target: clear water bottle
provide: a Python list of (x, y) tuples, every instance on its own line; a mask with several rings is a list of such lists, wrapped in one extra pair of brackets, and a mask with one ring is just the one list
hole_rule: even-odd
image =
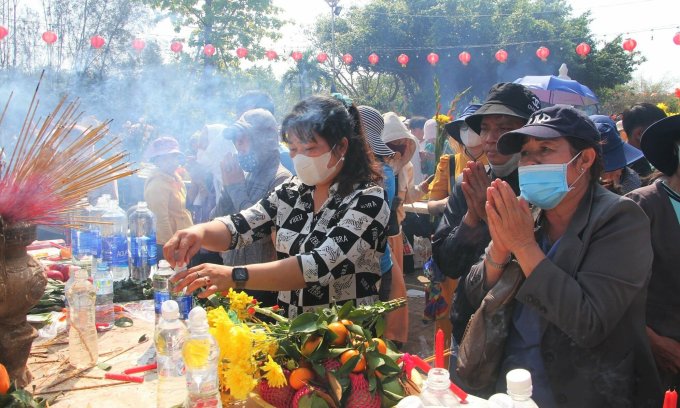
[(185, 325), (179, 318), (179, 311), (177, 303), (171, 299), (162, 303), (162, 315), (155, 334), (155, 341), (158, 379), (157, 388), (157, 407), (162, 408), (180, 406), (187, 400), (187, 389), (184, 375), (185, 371), (182, 350), (186, 338), (188, 333)]
[(71, 364), (77, 368), (87, 368), (95, 365), (98, 358), (98, 352), (97, 335), (95, 323), (95, 314), (96, 292), (95, 288), (88, 280), (88, 275), (86, 270), (80, 269), (75, 272), (75, 281), (66, 292), (69, 304), (69, 359)]
[(441, 368), (433, 368), (428, 372), (428, 376), (420, 395), (420, 399), (426, 407), (450, 407), (459, 405), (459, 400), (450, 389), (451, 384), (448, 370)]
[(188, 393), (186, 408), (208, 407), (222, 407), (217, 374), (217, 369), (220, 352), (219, 347), (209, 331), (206, 312), (202, 307), (198, 306), (190, 311), (188, 322), (189, 335), (185, 342), (183, 349), (183, 354), (186, 370), (186, 381)]
[(103, 214), (101, 218), (104, 223), (102, 226), (102, 253), (103, 261), (110, 265), (114, 281), (120, 281), (129, 278), (128, 261), (127, 226), (127, 218), (125, 213), (118, 205), (116, 201), (110, 199), (107, 211)]
[(113, 301), (114, 293), (112, 271), (106, 262), (102, 261), (97, 264), (96, 268), (96, 272), (93, 278), (94, 285), (96, 289), (96, 326), (98, 330), (103, 331), (113, 329), (114, 321), (114, 310)]
[(96, 263), (95, 259), (102, 257), (102, 237), (103, 227), (102, 220), (103, 215), (108, 209), (111, 198), (109, 194), (104, 194), (98, 198), (95, 206), (89, 208), (89, 219), (93, 221), (86, 225), (89, 235), (90, 245), (89, 245), (92, 258), (93, 258), (91, 271), (93, 276), (96, 272)]
[(512, 399), (514, 404), (514, 408), (538, 408), (537, 404), (531, 399), (532, 393), (532, 381), (530, 371), (523, 369), (515, 369), (508, 372), (506, 376), (507, 393)]
[(167, 261), (161, 260), (156, 271), (153, 275), (152, 280), (152, 285), (154, 293), (154, 305), (157, 320), (160, 317), (162, 304), (166, 301), (171, 299), (171, 284), (169, 280), (173, 275), (174, 273)]
[(138, 281), (144, 281), (151, 275), (156, 268), (157, 261), (156, 232), (156, 223), (154, 214), (149, 209), (146, 202), (139, 202), (128, 216), (128, 226), (129, 236), (128, 240), (129, 248), (129, 271), (132, 279)]
[[(171, 284), (171, 298), (177, 302), (179, 306), (180, 313), (181, 319), (185, 320), (188, 319), (189, 314), (193, 307), (193, 296), (186, 293), (186, 287), (179, 291), (175, 290), (174, 285), (175, 284)], [(174, 274), (186, 271), (186, 265), (181, 267), (176, 267)]]
[[(65, 282), (64, 287), (64, 294), (66, 295), (75, 282), (76, 278), (75, 276), (77, 271), (81, 269), (80, 267), (76, 266), (70, 266), (70, 268), (69, 279)], [(69, 306), (68, 296), (64, 296), (64, 301), (66, 309), (70, 307)], [(85, 270), (85, 273), (87, 277), (87, 270)]]

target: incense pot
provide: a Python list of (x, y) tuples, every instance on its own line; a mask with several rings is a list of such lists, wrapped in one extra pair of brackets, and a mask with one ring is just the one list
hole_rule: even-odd
[(26, 365), (33, 341), (37, 336), (37, 331), (26, 321), (26, 315), (31, 308), (38, 303), (44, 292), (47, 281), (41, 265), (31, 256), (27, 254), (26, 247), (36, 239), (36, 226), (24, 223), (10, 224), (3, 224), (0, 217), (0, 363), (4, 364), (8, 370), (11, 380), (16, 381), (17, 387), (24, 387), (30, 383), (32, 377)]

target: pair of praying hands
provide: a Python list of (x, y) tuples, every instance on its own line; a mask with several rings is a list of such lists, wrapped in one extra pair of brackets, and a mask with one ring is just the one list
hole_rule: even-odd
[(535, 242), (534, 233), (534, 221), (528, 204), (524, 199), (516, 197), (515, 193), (508, 183), (499, 179), (492, 181), (487, 174), (483, 163), (469, 161), (463, 172), (463, 179), (461, 186), (468, 208), (463, 221), (469, 226), (474, 227), (481, 221), (487, 222), (493, 243), (493, 251), (494, 259), (502, 260), (508, 258), (511, 252), (522, 247)]

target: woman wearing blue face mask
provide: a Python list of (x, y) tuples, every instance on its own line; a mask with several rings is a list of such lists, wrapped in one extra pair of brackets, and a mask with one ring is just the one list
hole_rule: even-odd
[(503, 154), (521, 153), (519, 176), (521, 198), (517, 198), (508, 184), (496, 179), (487, 192), (486, 212), (492, 241), (483, 260), (472, 268), (466, 282), (469, 300), (478, 306), (489, 289), (514, 277), (523, 282), (508, 305), (509, 328), (499, 369), (497, 388), (504, 388), (506, 372), (515, 368), (527, 368), (532, 374), (533, 398), (540, 407), (562, 406), (595, 407), (616, 406), (655, 407), (661, 404), (662, 392), (645, 330), (645, 298), (652, 260), (648, 219), (635, 203), (610, 192), (597, 183), (601, 172), (600, 136), (592, 121), (581, 112), (569, 107), (559, 105), (534, 112), (526, 126), (501, 136), (496, 147)]
[(191, 292), (202, 287), (207, 290), (198, 296), (203, 297), (231, 288), (279, 291), (278, 302), (288, 316), (293, 317), (305, 311), (348, 301), (366, 305), (378, 300), (377, 282), (380, 278), (379, 260), (385, 250), (386, 237), (385, 230), (390, 213), (384, 190), (377, 184), (382, 176), (364, 136), (358, 110), (347, 98), (310, 97), (298, 103), (283, 121), (281, 133), (289, 146), (297, 176), (277, 187), (274, 192), (245, 210), (176, 233), (163, 249), (172, 265), (185, 263), (202, 246), (211, 250), (243, 248), (274, 233), (278, 261), (233, 267), (220, 265), (202, 264), (172, 278)]

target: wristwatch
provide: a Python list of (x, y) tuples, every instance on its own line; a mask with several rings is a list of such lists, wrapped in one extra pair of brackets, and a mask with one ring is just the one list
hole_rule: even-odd
[(244, 289), (247, 282), (249, 278), (249, 274), (247, 268), (244, 266), (237, 266), (232, 269), (232, 280), (234, 281), (236, 289)]

